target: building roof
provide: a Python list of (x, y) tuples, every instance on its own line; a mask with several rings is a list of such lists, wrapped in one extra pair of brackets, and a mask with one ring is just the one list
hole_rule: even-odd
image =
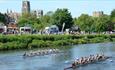
[(57, 28), (59, 27), (55, 25), (51, 25), (53, 26), (50, 26), (50, 28)]
[(20, 27), (20, 29), (31, 29), (31, 27), (27, 26), (23, 26), (25, 27)]

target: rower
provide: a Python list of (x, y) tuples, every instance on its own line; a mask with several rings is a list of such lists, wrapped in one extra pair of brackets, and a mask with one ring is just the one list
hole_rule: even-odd
[(26, 56), (26, 52), (22, 55), (25, 56)]
[(46, 51), (46, 55), (50, 54), (48, 53), (50, 52)]
[(104, 54), (101, 55), (103, 60), (104, 58), (105, 60), (105, 55)]
[(101, 56), (99, 56), (98, 60), (102, 60), (104, 58)]
[(38, 56), (41, 55), (43, 54), (40, 52), (38, 52)]
[(97, 54), (97, 60), (102, 60), (103, 59), (102, 55)]
[(94, 58), (94, 55), (90, 55), (90, 62), (93, 62), (94, 61), (93, 56)]
[(75, 69), (76, 67), (75, 61), (73, 64), (72, 62), (72, 68)]
[(81, 57), (80, 64), (85, 64), (85, 58), (83, 57)]
[(95, 55), (95, 59), (97, 62), (98, 58), (98, 54)]
[(88, 58), (86, 56), (84, 62), (85, 60), (85, 64), (89, 63), (88, 62)]
[(51, 48), (50, 50), (49, 48), (49, 52), (51, 55), (53, 50)]
[(90, 63), (90, 57), (87, 57), (87, 63)]
[(81, 64), (80, 63), (78, 58), (74, 61), (75, 63), (75, 65)]
[(94, 63), (95, 59), (95, 56), (93, 54), (92, 56), (92, 60)]

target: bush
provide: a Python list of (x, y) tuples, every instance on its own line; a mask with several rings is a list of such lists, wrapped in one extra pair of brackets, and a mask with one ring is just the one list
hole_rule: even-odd
[(115, 35), (110, 35), (98, 34), (96, 35), (0, 35), (0, 50), (10, 50), (19, 49), (23, 49), (38, 48), (50, 47), (57, 46), (62, 46), (69, 45), (78, 44), (93, 43), (108, 42), (115, 41)]

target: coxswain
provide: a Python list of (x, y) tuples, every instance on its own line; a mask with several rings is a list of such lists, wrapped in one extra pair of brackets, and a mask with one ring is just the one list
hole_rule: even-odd
[(26, 56), (26, 52), (22, 55), (25, 56)]
[(75, 69), (76, 67), (75, 61), (73, 64), (72, 62), (72, 68)]

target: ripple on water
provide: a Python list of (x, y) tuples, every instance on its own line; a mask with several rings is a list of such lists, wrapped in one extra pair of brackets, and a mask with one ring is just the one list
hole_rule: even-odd
[[(75, 59), (75, 58), (79, 58), (83, 56), (89, 56), (91, 54), (104, 53), (105, 55), (114, 56), (115, 56), (115, 43), (101, 43), (97, 44), (87, 44), (79, 45), (75, 45), (69, 49), (64, 49), (64, 52), (65, 50), (66, 52), (67, 53), (62, 53), (53, 55), (39, 56), (34, 57), (30, 58), (22, 58), (22, 54), (26, 51), (21, 51), (21, 52), (19, 51), (7, 53), (8, 52), (2, 53), (0, 53), (0, 70), (62, 70), (66, 67), (70, 66), (71, 65), (71, 61)], [(106, 60), (106, 61), (93, 64), (90, 64), (79, 68), (76, 70), (115, 70), (115, 57), (114, 57), (109, 60), (113, 60), (113, 62), (112, 62), (108, 60)], [(64, 62), (69, 61), (66, 63)], [(63, 49), (60, 49), (62, 50), (63, 50)]]

